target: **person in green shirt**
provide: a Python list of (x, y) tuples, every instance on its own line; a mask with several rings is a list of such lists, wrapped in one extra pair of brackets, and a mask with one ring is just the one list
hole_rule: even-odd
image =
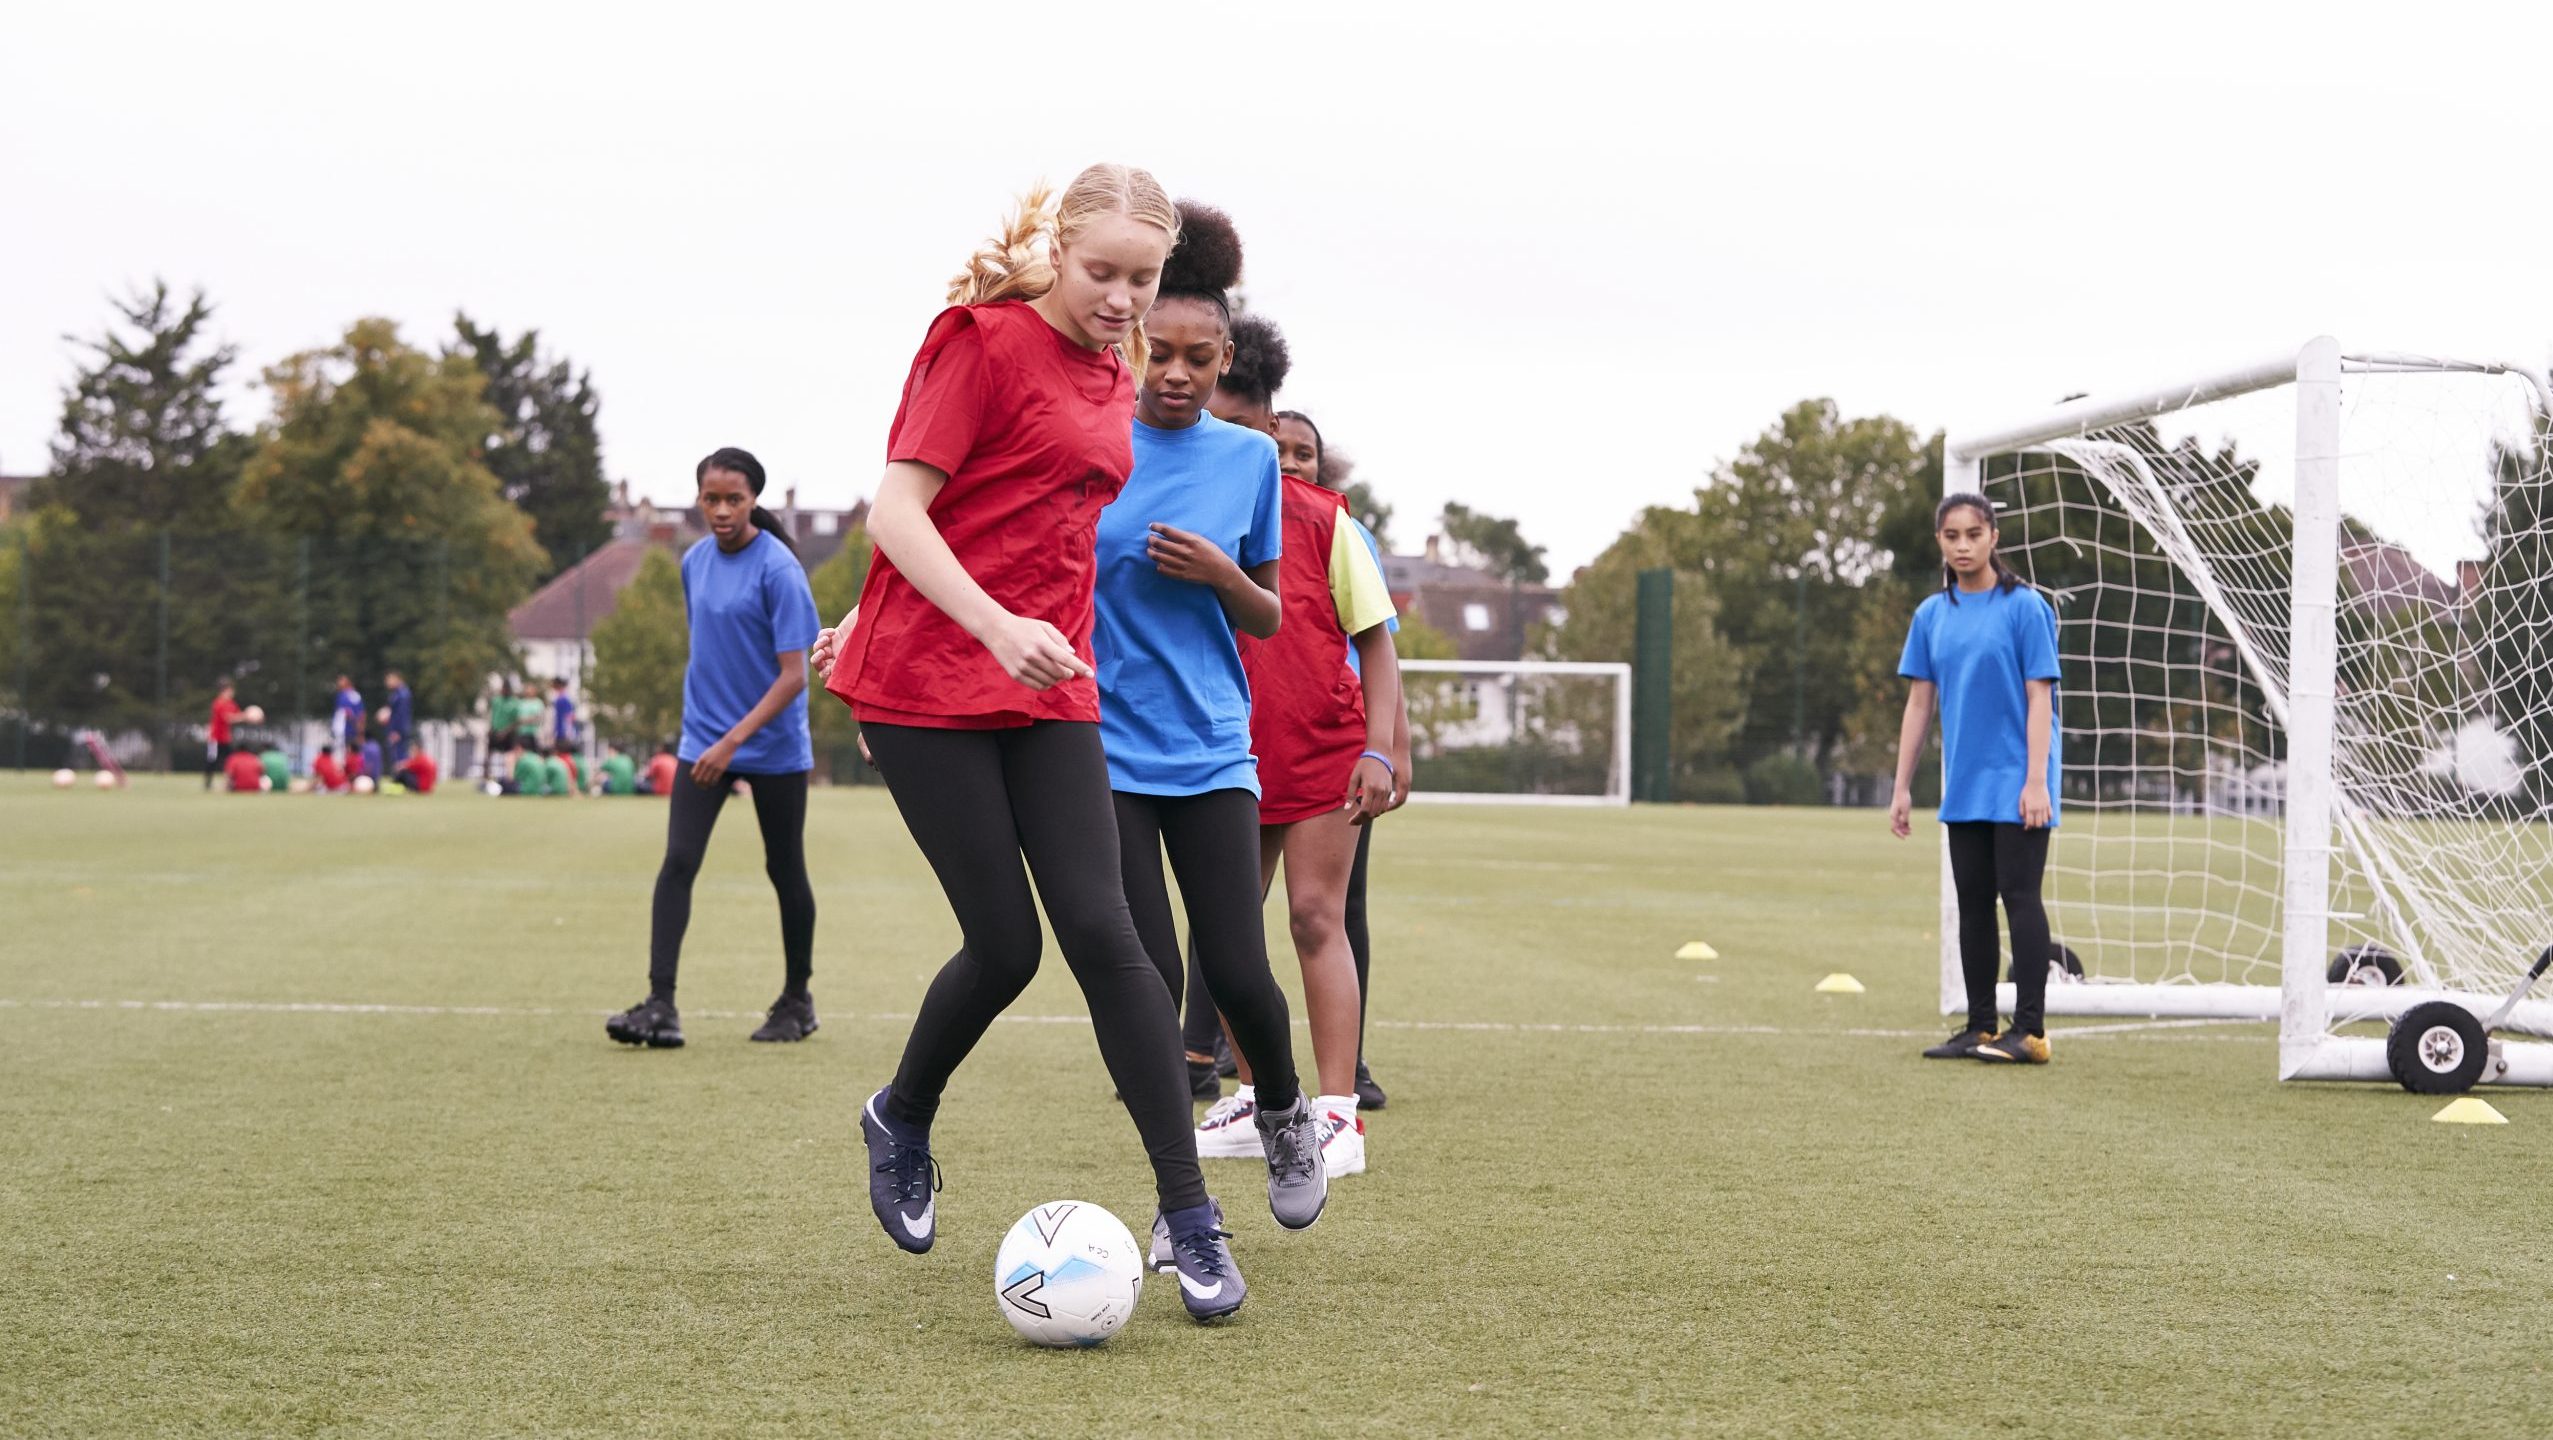
[(543, 758), (548, 784), (546, 794), (555, 797), (572, 797), (578, 794), (573, 772), (567, 760), (557, 753), (550, 753)]
[(548, 794), (548, 770), (544, 760), (535, 749), (527, 747), (517, 750), (513, 763), (513, 790), (515, 794), (525, 796), (542, 796)]
[(289, 791), (292, 777), (290, 760), (286, 752), (279, 746), (270, 745), (260, 755), (260, 762), (273, 793), (284, 793)]
[(506, 757), (516, 749), (514, 741), (517, 706), (512, 679), (499, 681), (487, 704), (487, 774), (489, 778), (501, 778), (510, 762)]
[(597, 768), (600, 793), (613, 796), (628, 796), (636, 793), (634, 761), (614, 747), (606, 746), (604, 757)]

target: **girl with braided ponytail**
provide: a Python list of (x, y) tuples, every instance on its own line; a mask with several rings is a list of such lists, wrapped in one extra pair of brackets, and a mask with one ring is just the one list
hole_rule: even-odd
[(1178, 213), (1145, 171), (1105, 164), (1085, 170), (1055, 199), (1037, 190), (956, 278), (910, 369), (869, 524), (877, 555), (833, 660), (828, 689), (852, 707), (901, 815), (942, 885), (964, 939), (925, 994), (895, 1077), (862, 1108), (875, 1217), (900, 1248), (923, 1253), (937, 1234), (931, 1124), (951, 1074), (1035, 973), (1040, 955), (1039, 901), (1088, 1004), (1101, 1053), (1148, 1152), (1187, 1310), (1201, 1321), (1233, 1313), (1246, 1295), (1196, 1159), (1173, 998), (1135, 929), (1122, 882), (1091, 643), (1099, 513), (1126, 485), (1133, 462), (1129, 428), (1148, 346), (1142, 329), (1178, 231)]

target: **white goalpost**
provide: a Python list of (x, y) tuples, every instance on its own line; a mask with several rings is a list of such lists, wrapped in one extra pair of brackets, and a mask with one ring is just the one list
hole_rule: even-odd
[[(1945, 445), (1946, 490), (1983, 494), (1997, 509), (2005, 558), (2048, 596), (2059, 618), (2062, 815), (2044, 887), (2052, 930), (2050, 1014), (2277, 1019), (2281, 1079), (2384, 1079), (2434, 1069), (2428, 1089), (2487, 1083), (2553, 1084), (2553, 1047), (2486, 1039), (2483, 1019), (2500, 1029), (2553, 1036), (2553, 999), (2503, 1004), (2553, 945), (2553, 467), (2553, 396), (2543, 375), (2520, 365), (2346, 349), (2323, 337), (2288, 356), (2135, 392), (2075, 399), (2011, 424), (1953, 432)], [(1945, 1014), (1966, 1008), (1946, 844), (1941, 875), (1941, 1000)]]
[(1628, 805), (1630, 800), (1632, 670), (1628, 664), (1607, 662), (1406, 660), (1400, 661), (1417, 781), (1412, 801), (1486, 803)]

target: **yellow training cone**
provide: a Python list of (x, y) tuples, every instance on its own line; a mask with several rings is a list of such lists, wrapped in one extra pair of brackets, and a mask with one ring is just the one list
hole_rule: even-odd
[(2486, 1101), (2466, 1095), (2451, 1102), (2431, 1118), (2436, 1123), (2496, 1125), (2509, 1123), (2505, 1117)]
[(1851, 975), (1836, 972), (1826, 977), (1815, 986), (1816, 992), (1834, 994), (1860, 994), (1865, 992), (1866, 987)]
[(1697, 940), (1685, 944), (1676, 953), (1675, 958), (1681, 961), (1706, 961), (1720, 958), (1719, 952), (1707, 943)]

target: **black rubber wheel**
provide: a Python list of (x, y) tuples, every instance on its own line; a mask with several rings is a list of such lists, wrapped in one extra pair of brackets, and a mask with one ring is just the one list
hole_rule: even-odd
[(2372, 986), (2389, 986), (2402, 984), (2403, 969), (2398, 959), (2382, 947), (2370, 944), (2350, 946), (2335, 955), (2327, 969), (2327, 979), (2330, 984)]
[(2411, 1007), (2392, 1023), (2386, 1050), (2388, 1066), (2405, 1089), (2418, 1094), (2459, 1094), (2470, 1090), (2482, 1074), (2488, 1059), (2488, 1040), (2480, 1020), (2461, 1005), (2446, 1001), (2427, 1001)]
[[(2068, 946), (2053, 942), (2048, 960), (2050, 984), (2081, 982), (2085, 976), (2085, 968), (2079, 955)], [(2008, 969), (2007, 981), (2017, 982), (2017, 962)]]

